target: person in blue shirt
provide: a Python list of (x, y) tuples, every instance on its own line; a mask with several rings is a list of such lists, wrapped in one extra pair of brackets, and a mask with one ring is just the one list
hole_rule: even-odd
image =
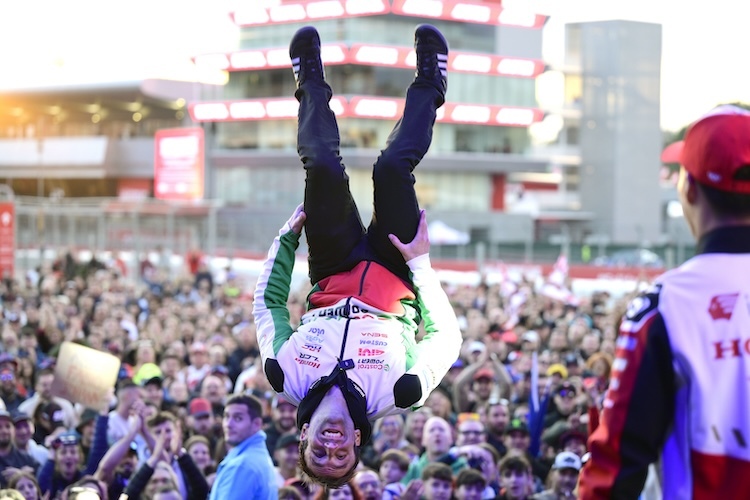
[(258, 399), (250, 395), (238, 394), (229, 398), (225, 406), (223, 421), (224, 440), (230, 450), (218, 467), (217, 474), (210, 495), (210, 500), (224, 500), (253, 498), (260, 500), (275, 500), (279, 497), (274, 467), (266, 445), (266, 435), (263, 431), (262, 406)]

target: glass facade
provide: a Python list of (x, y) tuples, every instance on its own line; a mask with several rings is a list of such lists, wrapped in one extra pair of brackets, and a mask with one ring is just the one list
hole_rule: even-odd
[[(528, 107), (536, 107), (535, 81), (531, 79), (454, 72), (449, 75), (449, 87), (447, 99), (452, 102), (476, 104), (488, 104)], [(404, 97), (406, 89), (414, 77), (414, 70), (399, 68), (364, 66), (342, 66), (335, 65), (326, 67), (326, 78), (336, 95), (344, 96), (353, 95), (369, 95), (383, 97)], [(223, 93), (226, 99), (247, 99), (291, 97), (296, 89), (290, 68), (260, 71), (232, 73)]]
[[(491, 127), (476, 125), (450, 124), (440, 124), (435, 126), (431, 153), (471, 152), (478, 153), (504, 153), (523, 154), (528, 146), (528, 135), (525, 128), (511, 127)], [(283, 121), (254, 121), (221, 123), (216, 127), (215, 146), (228, 149), (244, 149), (296, 151), (296, 134), (297, 124), (295, 120)], [(394, 124), (392, 121), (345, 118), (339, 120), (342, 148), (382, 148)]]
[[(367, 43), (398, 46), (411, 46), (413, 42), (413, 30), (421, 21), (416, 18), (385, 15), (316, 21), (315, 25), (323, 43)], [(450, 42), (451, 49), (470, 52), (491, 53), (496, 52), (496, 27), (489, 25), (478, 25), (435, 20), (425, 21), (438, 27)], [(288, 47), (291, 34), (304, 25), (301, 23), (288, 23), (244, 28), (241, 33), (240, 49), (250, 49)]]
[[(300, 163), (296, 168), (253, 167), (241, 166), (217, 169), (216, 174), (216, 188), (227, 205), (241, 206), (256, 209), (283, 206), (296, 206), (301, 200), (301, 188), (304, 184), (304, 172)], [(415, 186), (421, 207), (429, 209), (465, 211), (485, 211), (491, 205), (492, 187), (484, 174), (434, 172), (420, 171)], [(360, 169), (348, 169), (351, 191), (358, 205), (363, 212), (370, 211), (372, 204), (372, 188), (371, 171)]]

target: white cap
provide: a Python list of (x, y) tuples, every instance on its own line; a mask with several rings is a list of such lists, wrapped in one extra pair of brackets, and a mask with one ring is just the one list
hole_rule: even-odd
[(539, 342), (540, 340), (539, 334), (535, 331), (534, 330), (530, 330), (525, 332), (522, 336), (522, 340), (534, 343)]
[(484, 343), (480, 341), (475, 340), (470, 343), (468, 347), (468, 352), (472, 353), (473, 352), (483, 352), (487, 349)]
[(558, 454), (555, 458), (552, 468), (556, 470), (563, 469), (575, 469), (576, 471), (580, 471), (582, 464), (581, 459), (575, 453), (567, 451), (563, 451)]

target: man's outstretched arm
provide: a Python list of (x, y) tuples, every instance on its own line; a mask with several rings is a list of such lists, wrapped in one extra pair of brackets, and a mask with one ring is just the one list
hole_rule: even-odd
[(255, 288), (253, 313), (257, 329), (258, 341), (261, 357), (265, 367), (265, 360), (274, 357), (283, 344), (294, 332), (290, 324), (290, 315), (287, 307), (291, 278), (295, 260), (295, 251), (299, 244), (299, 238), (306, 216), (300, 204), (289, 219), (279, 231), (278, 235), (273, 241), (264, 263)]
[(429, 257), (430, 244), (428, 234), (425, 212), (422, 211), (417, 232), (413, 240), (405, 244), (393, 235), (389, 235), (390, 240), (403, 256), (412, 274), (411, 278), (415, 287), (420, 305), (426, 334), (417, 346), (418, 359), (410, 372), (419, 375), (423, 385), (421, 399), (413, 406), (422, 406), (430, 392), (434, 390), (459, 356), (462, 339), (459, 325), (452, 306), (442, 287), (436, 272), (432, 269)]

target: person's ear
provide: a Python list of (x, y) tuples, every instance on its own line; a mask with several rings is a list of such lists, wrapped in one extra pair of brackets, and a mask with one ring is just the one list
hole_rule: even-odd
[(361, 431), (360, 429), (356, 429), (354, 430), (355, 444), (356, 446), (360, 446), (361, 444)]
[(699, 191), (697, 185), (697, 183), (694, 178), (691, 174), (686, 172), (685, 193), (686, 200), (691, 204), (695, 204), (699, 196)]
[(300, 430), (300, 440), (302, 441), (306, 440), (309, 427), (309, 423), (304, 423), (301, 429)]

